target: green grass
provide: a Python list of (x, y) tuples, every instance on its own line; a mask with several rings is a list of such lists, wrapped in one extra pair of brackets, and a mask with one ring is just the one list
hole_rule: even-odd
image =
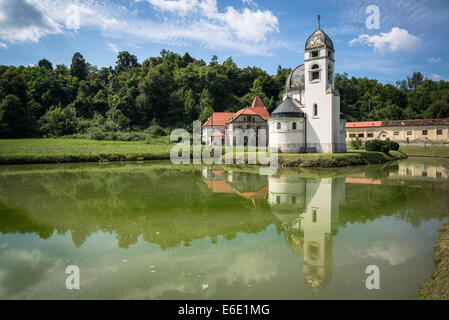
[(427, 300), (449, 300), (449, 220), (443, 224), (443, 226), (440, 232), (440, 236), (435, 246), (435, 264), (434, 271), (430, 280), (424, 284), (419, 294), (419, 298)]
[(401, 146), (400, 149), (402, 151), (409, 156), (433, 157), (444, 157), (449, 158), (449, 145), (447, 146), (429, 146), (425, 147), (421, 146)]
[[(144, 142), (105, 141), (74, 139), (17, 139), (15, 140), (0, 140), (0, 164), (29, 164), (52, 163), (87, 162), (110, 161), (162, 160), (170, 160), (170, 151), (173, 145), (166, 142), (148, 144)], [(379, 152), (351, 151), (343, 154), (280, 154), (279, 159), (281, 165), (285, 167), (293, 166), (302, 167), (340, 167), (384, 163), (388, 161), (405, 158), (401, 152), (391, 151), (389, 155)], [(249, 154), (255, 154), (255, 148), (245, 148), (245, 159)]]
[(113, 161), (140, 160), (169, 159), (170, 151), (172, 145), (166, 144), (148, 144), (144, 142), (101, 141), (93, 140), (71, 139), (14, 139), (9, 140), (0, 140), (0, 164), (50, 163), (79, 162)]

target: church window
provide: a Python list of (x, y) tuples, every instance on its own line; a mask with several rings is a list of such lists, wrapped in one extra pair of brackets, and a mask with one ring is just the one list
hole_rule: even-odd
[(312, 58), (317, 57), (318, 57), (319, 53), (319, 51), (312, 51), (311, 56), (312, 54)]
[(311, 69), (319, 69), (319, 67), (316, 63), (315, 65), (313, 65)]
[(292, 129), (295, 130), (296, 130), (297, 127), (296, 122), (293, 122)]
[(314, 104), (313, 107), (313, 115), (314, 117), (318, 116), (318, 108), (317, 104)]
[(315, 80), (319, 80), (319, 72), (312, 72), (312, 81)]
[(332, 72), (328, 72), (328, 79), (329, 83), (332, 83)]
[(333, 59), (332, 58), (332, 52), (330, 51), (328, 51), (328, 54), (329, 58)]
[(277, 130), (280, 130), (281, 128), (281, 124), (279, 121), (277, 124)]

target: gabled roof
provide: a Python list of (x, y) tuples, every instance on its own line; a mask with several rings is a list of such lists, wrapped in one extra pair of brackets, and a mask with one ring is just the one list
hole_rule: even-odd
[(247, 107), (240, 110), (236, 113), (224, 112), (214, 112), (209, 119), (201, 126), (224, 126), (228, 123), (231, 122), (239, 116), (243, 114), (244, 115), (259, 115), (262, 119), (266, 121), (270, 118), (270, 114), (263, 104), (262, 99), (257, 95), (252, 104), (251, 107)]
[(203, 128), (205, 126), (225, 126), (227, 122), (234, 114), (235, 113), (229, 112), (214, 112), (209, 119), (203, 124)]

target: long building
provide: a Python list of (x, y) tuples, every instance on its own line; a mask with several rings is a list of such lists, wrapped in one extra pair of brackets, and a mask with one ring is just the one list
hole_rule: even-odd
[(426, 142), (433, 143), (445, 143), (449, 142), (449, 118), (445, 118), (443, 119), (404, 120), (382, 121), (348, 122), (346, 124), (346, 142), (348, 143), (357, 138), (365, 142), (366, 141), (375, 139), (395, 141), (401, 143), (422, 143)]

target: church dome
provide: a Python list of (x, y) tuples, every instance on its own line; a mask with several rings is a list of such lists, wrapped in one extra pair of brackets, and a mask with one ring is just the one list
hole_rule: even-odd
[(297, 90), (302, 91), (304, 90), (305, 76), (305, 71), (304, 64), (301, 65), (297, 67), (291, 72), (286, 81), (286, 92), (297, 91)]
[(331, 50), (334, 51), (334, 47), (332, 41), (328, 35), (318, 27), (318, 28), (307, 40), (305, 46), (305, 50), (309, 50), (317, 48), (326, 47)]

